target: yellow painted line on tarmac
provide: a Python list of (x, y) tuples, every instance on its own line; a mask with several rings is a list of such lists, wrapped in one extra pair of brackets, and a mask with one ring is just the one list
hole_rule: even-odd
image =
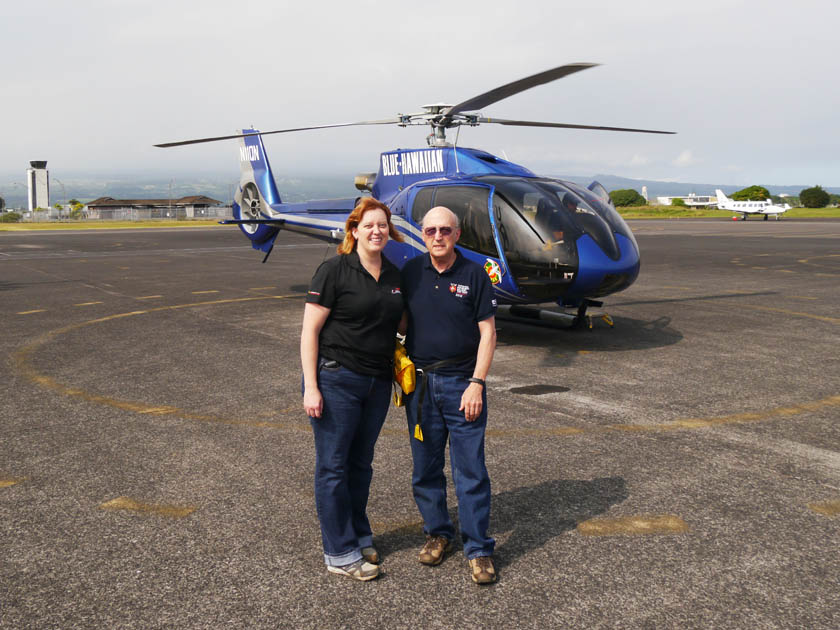
[(18, 478), (0, 477), (0, 488), (5, 488), (13, 486), (26, 480), (26, 478)]
[(796, 272), (792, 270), (783, 269), (779, 269), (778, 272), (785, 273), (794, 274), (798, 272)]
[(190, 292), (195, 295), (206, 294), (210, 294), (219, 293), (219, 291), (217, 290), (205, 290), (201, 291), (196, 291)]
[(584, 355), (585, 354), (590, 354), (593, 352), (589, 350), (578, 350), (577, 353), (578, 354)]
[(765, 270), (766, 268), (767, 267), (759, 266), (753, 266), (750, 268), (757, 270)]
[(104, 303), (101, 301), (93, 301), (91, 302), (90, 302), (74, 304), (74, 306), (78, 307), (95, 305), (102, 304)]
[(258, 296), (225, 299), (159, 307), (116, 314), (70, 325), (47, 332), (31, 343), (21, 347), (11, 355), (13, 363), (20, 373), (31, 382), (60, 394), (144, 415), (159, 416), (173, 416), (188, 420), (221, 424), (262, 428), (273, 428), (306, 432), (312, 431), (308, 424), (297, 423), (228, 418), (204, 414), (197, 414), (170, 405), (153, 405), (145, 402), (125, 400), (96, 394), (60, 383), (54, 379), (37, 371), (31, 364), (30, 358), (41, 346), (66, 333), (89, 326), (110, 321), (159, 312), (212, 305), (230, 304), (271, 299), (292, 299), (304, 297), (303, 293), (288, 295)]
[(256, 287), (250, 288), (247, 290), (251, 291), (274, 290), (277, 287), (272, 286), (268, 286), (266, 287)]
[(835, 516), (840, 515), (840, 500), (828, 500), (830, 501), (825, 501), (808, 504), (808, 508), (817, 513), (827, 516)]
[(655, 515), (651, 516), (632, 516), (612, 518), (596, 518), (587, 520), (578, 524), (576, 529), (581, 535), (592, 536), (638, 535), (667, 534), (682, 534), (690, 531), (688, 524), (678, 516), (670, 515)]
[(807, 300), (818, 300), (820, 299), (816, 297), (802, 296), (789, 296), (794, 299)]
[[(60, 383), (51, 377), (41, 373), (31, 364), (31, 358), (40, 347), (66, 333), (101, 323), (159, 312), (206, 306), (241, 303), (262, 300), (303, 298), (304, 294), (297, 293), (286, 295), (258, 296), (224, 299), (158, 307), (116, 314), (73, 324), (44, 333), (32, 342), (21, 347), (11, 354), (12, 364), (28, 381), (60, 394), (144, 415), (177, 417), (188, 420), (238, 426), (287, 430), (298, 432), (310, 432), (311, 428), (296, 405), (280, 410), (277, 414), (293, 414), (302, 420), (297, 422), (283, 422), (242, 418), (233, 418), (194, 413), (174, 406), (118, 399), (89, 392)], [(714, 417), (686, 418), (664, 423), (638, 424), (618, 424), (589, 427), (556, 426), (552, 427), (522, 428), (510, 430), (486, 429), (490, 437), (564, 436), (618, 432), (648, 433), (679, 430), (691, 430), (724, 425), (791, 418), (805, 413), (840, 407), (840, 394), (814, 401), (757, 411)], [(765, 307), (751, 307), (761, 310), (778, 311), (787, 314), (810, 316), (840, 324), (840, 318), (826, 318)], [(381, 434), (404, 436), (408, 428), (396, 429), (385, 428)], [(585, 355), (592, 351), (578, 351)]]
[(128, 497), (122, 496), (106, 502), (100, 505), (100, 508), (106, 510), (122, 510), (171, 518), (185, 518), (194, 512), (198, 508), (194, 506), (160, 505), (143, 503)]
[(772, 307), (768, 307), (755, 305), (742, 305), (742, 308), (750, 308), (756, 310), (779, 313), (808, 318), (835, 324), (840, 324), (840, 318), (817, 315), (809, 313), (794, 311)]
[(46, 312), (47, 309), (36, 309), (32, 310), (19, 312), (16, 314), (21, 315), (26, 315), (38, 313)]
[(161, 295), (149, 295), (147, 296), (142, 296), (135, 298), (139, 300), (156, 299), (164, 297)]

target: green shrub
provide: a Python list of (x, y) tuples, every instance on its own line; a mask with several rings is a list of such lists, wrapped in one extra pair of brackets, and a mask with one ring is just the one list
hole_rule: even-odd
[(609, 195), (615, 207), (643, 206), (648, 202), (634, 189), (619, 189), (610, 192)]
[(0, 223), (15, 223), (19, 221), (22, 217), (22, 215), (16, 212), (5, 212), (0, 215)]

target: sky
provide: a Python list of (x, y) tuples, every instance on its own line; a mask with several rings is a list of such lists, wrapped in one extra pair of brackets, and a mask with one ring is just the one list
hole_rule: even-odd
[[(803, 0), (776, 8), (761, 0), (644, 1), (486, 0), (481, 2), (401, 1), (174, 0), (47, 0), (35, 3), (5, 3), (0, 28), (2, 103), (0, 107), (0, 182), (22, 181), (30, 160), (46, 159), (52, 177), (130, 172), (178, 177), (186, 173), (229, 173), (231, 181), (239, 179), (236, 141), (166, 149), (153, 148), (154, 143), (228, 134), (249, 126), (264, 130), (388, 118), (433, 102), (457, 103), (501, 85), (566, 63), (591, 62), (602, 65), (521, 93), (481, 110), (490, 117), (677, 131), (674, 136), (484, 125), (460, 130), (458, 144), (487, 150), (546, 175), (617, 175), (631, 178), (744, 185), (759, 184), (840, 186), (840, 153), (837, 141), (840, 106), (837, 45), (840, 4)], [(271, 135), (264, 142), (276, 177), (376, 171), (380, 151), (425, 146), (426, 127), (369, 126)]]

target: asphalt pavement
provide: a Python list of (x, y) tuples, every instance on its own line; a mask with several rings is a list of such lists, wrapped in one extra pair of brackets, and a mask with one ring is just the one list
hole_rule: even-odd
[(312, 435), (301, 407), (298, 347), (304, 292), (317, 265), (334, 251), (326, 245), (284, 232), (266, 265), (235, 228), (212, 228), (0, 233), (0, 628), (836, 628), (840, 625), (840, 221), (631, 221), (642, 252), (642, 272), (633, 287), (604, 301), (613, 326), (594, 312), (591, 329), (559, 330), (499, 320), (497, 353), (488, 381), (487, 461), (493, 488), (491, 534), (497, 539), (498, 584), (482, 588), (472, 584), (460, 544), (438, 568), (417, 563), (422, 527), (411, 495), (409, 438), (403, 412), (392, 408), (378, 444), (369, 511), (386, 575), (366, 584), (331, 575), (324, 568), (314, 504)]

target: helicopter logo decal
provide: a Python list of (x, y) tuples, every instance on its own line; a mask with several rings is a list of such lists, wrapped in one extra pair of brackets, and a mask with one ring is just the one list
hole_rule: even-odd
[(419, 151), (388, 153), (382, 154), (381, 159), (383, 176), (424, 174), (444, 172), (443, 151), (439, 150), (423, 150)]
[(230, 139), (239, 141), (240, 180), (233, 206), (234, 219), (221, 222), (238, 225), (254, 249), (264, 252), (266, 261), (281, 230), (288, 230), (333, 243), (343, 239), (346, 218), (358, 202), (359, 196), (297, 203), (282, 203), (263, 144), (262, 136), (318, 129), (368, 125), (430, 126), (426, 149), (382, 151), (378, 171), (357, 176), (355, 186), (363, 194), (371, 194), (391, 208), (393, 224), (405, 236), (405, 243), (389, 241), (383, 253), (399, 268), (409, 259), (426, 252), (421, 233), (422, 215), (436, 205), (446, 206), (458, 216), (461, 230), (457, 246), (462, 255), (482, 265), (490, 278), (500, 310), (532, 320), (559, 313), (531, 309), (526, 315), (522, 305), (554, 302), (562, 308), (577, 308), (572, 324), (585, 323), (587, 307), (603, 305), (598, 299), (627, 288), (635, 281), (641, 267), (638, 246), (629, 227), (615, 209), (605, 188), (595, 181), (585, 188), (571, 182), (537, 175), (525, 167), (479, 149), (457, 146), (447, 141), (446, 130), (464, 125), (497, 124), (509, 126), (578, 129), (670, 135), (674, 132), (632, 128), (490, 118), (481, 114), (480, 109), (519, 93), (593, 67), (598, 64), (580, 63), (564, 65), (514, 81), (454, 105), (438, 104), (423, 106), (423, 111), (385, 119), (260, 131), (252, 128), (233, 134), (154, 145), (168, 147)]
[(490, 279), (492, 284), (496, 285), (500, 283), (502, 279), (502, 274), (501, 269), (498, 263), (494, 260), (490, 259), (486, 259), (484, 266), (484, 268)]

